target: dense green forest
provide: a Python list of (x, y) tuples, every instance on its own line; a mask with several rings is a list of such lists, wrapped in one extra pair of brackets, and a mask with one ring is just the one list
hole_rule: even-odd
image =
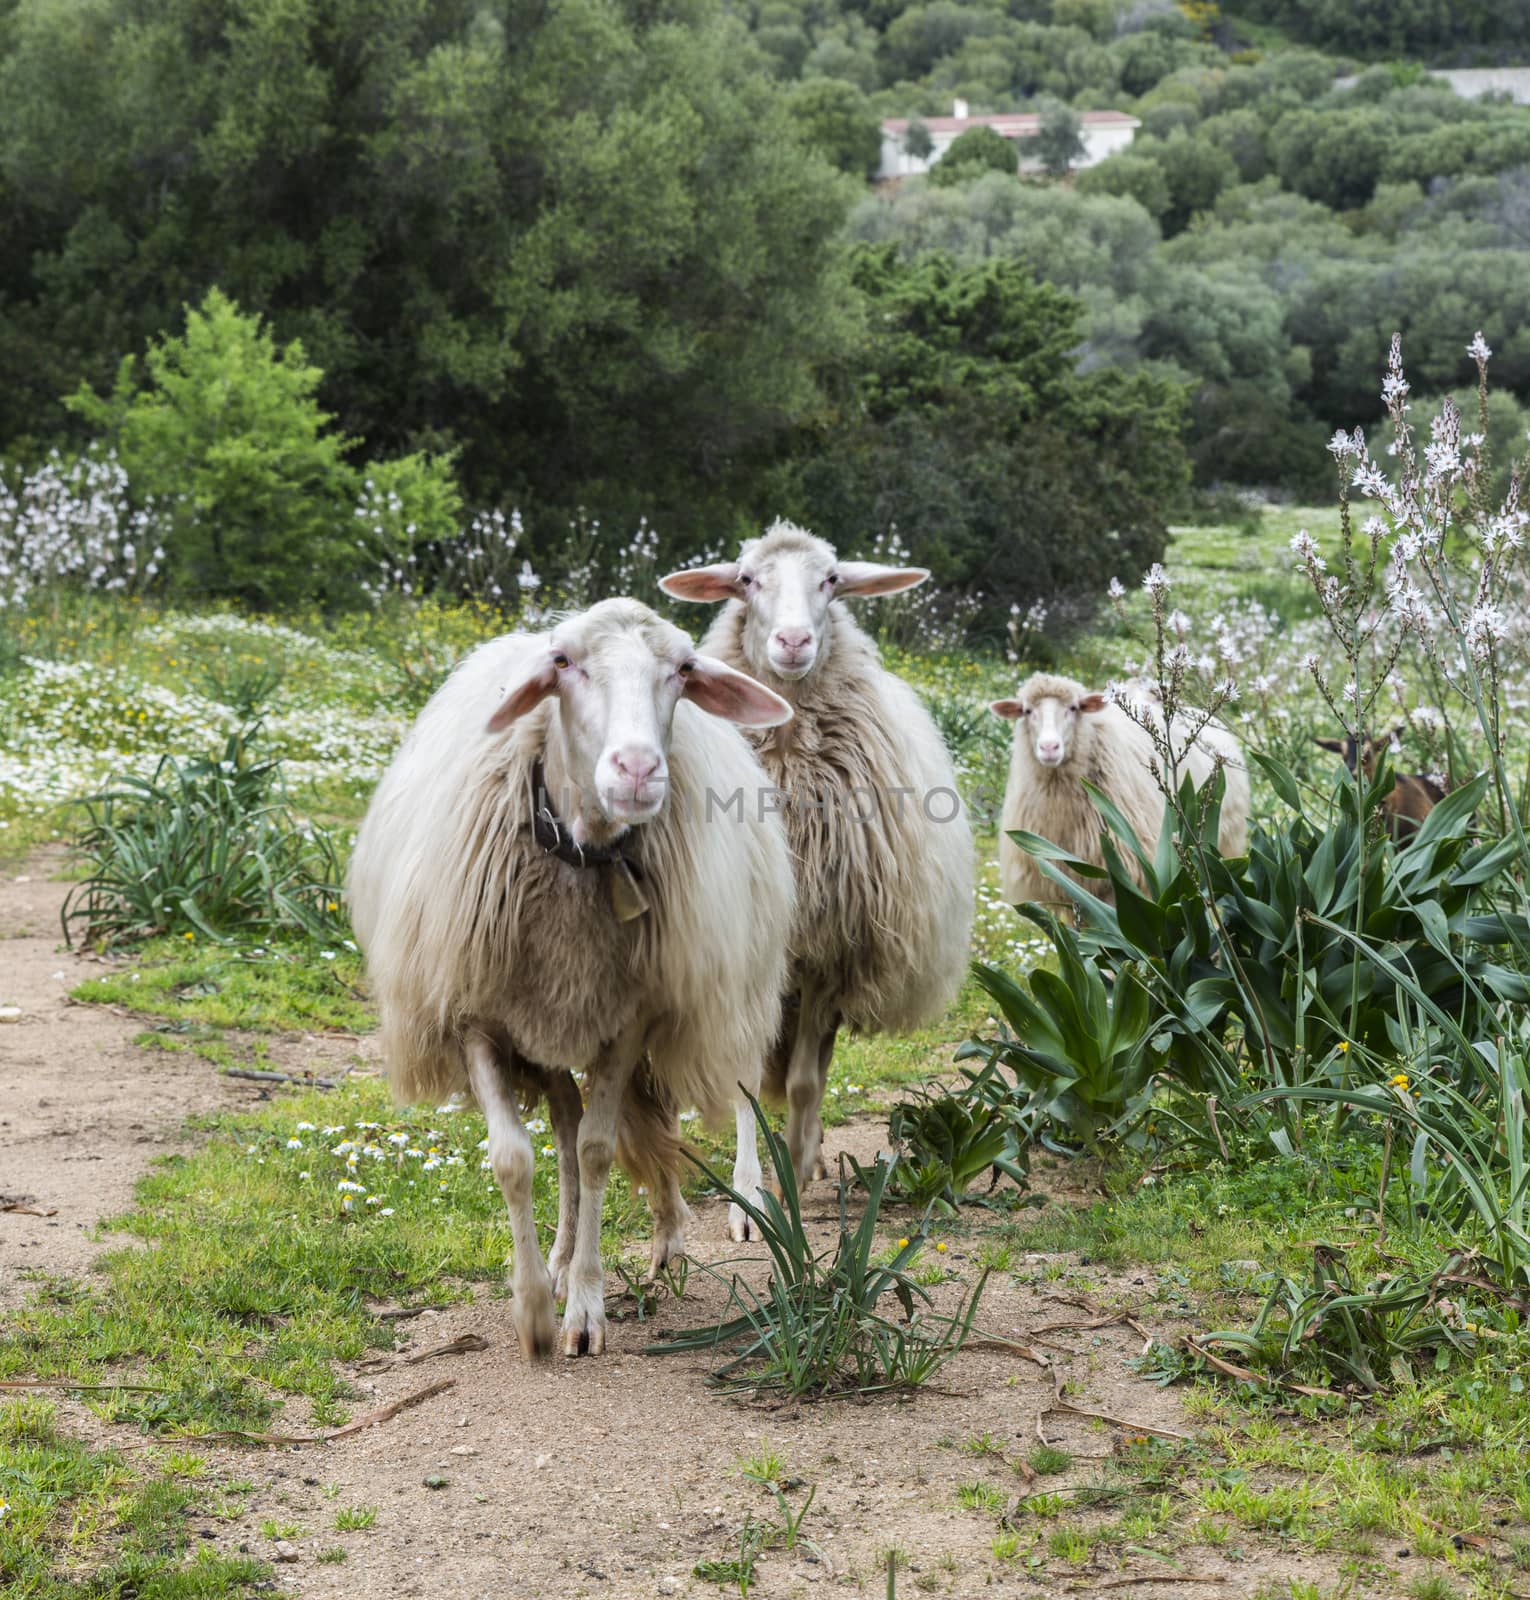
[[(1421, 398), (1468, 382), (1465, 341), (1480, 327), (1497, 354), (1496, 440), (1521, 443), (1530, 378), (1530, 108), (1457, 96), (1428, 65), (1511, 62), (1530, 49), (1530, 0), (1250, 0), (1228, 15), (1201, 0), (562, 0), (0, 0), (0, 453), (23, 466), (50, 450), (112, 444), (163, 505), (184, 494), (232, 527), (257, 521), (210, 459), (251, 432), (285, 382), (249, 383), (251, 359), (297, 374), (327, 507), (346, 504), (368, 462), (421, 489), (420, 537), (463, 504), (520, 509), (538, 558), (552, 568), (571, 519), (617, 542), (646, 520), (674, 555), (727, 542), (769, 513), (788, 512), (857, 547), (895, 534), (950, 581), (1017, 603), (1139, 571), (1195, 494), (1239, 484), (1302, 494), (1329, 482), (1323, 443), (1334, 427), (1379, 419), (1378, 359), (1397, 328)], [(1109, 106), (1142, 120), (1131, 149), (1072, 176), (1020, 178), (979, 158), (874, 191), (881, 117), (945, 114), (956, 96), (976, 110), (1042, 109), (1065, 137), (1072, 112)], [(196, 561), (167, 558), (172, 582), (266, 597), (202, 549)], [(208, 307), (189, 353), (188, 308)]]

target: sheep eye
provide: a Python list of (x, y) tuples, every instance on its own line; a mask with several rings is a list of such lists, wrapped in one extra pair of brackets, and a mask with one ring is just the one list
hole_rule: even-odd
[(565, 669), (571, 665), (570, 659), (566, 653), (560, 651), (553, 654), (553, 662), (556, 668)]
[(752, 576), (746, 573), (741, 573), (738, 580), (741, 586), (747, 589), (753, 584), (754, 580)]
[(840, 575), (836, 572), (831, 572), (827, 577), (825, 581), (831, 586), (837, 585), (840, 581)]
[(679, 666), (678, 671), (680, 676), (687, 677), (691, 675), (694, 671), (695, 663), (691, 661), (687, 661)]

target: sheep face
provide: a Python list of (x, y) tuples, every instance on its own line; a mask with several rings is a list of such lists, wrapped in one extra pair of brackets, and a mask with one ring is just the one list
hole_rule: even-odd
[(1073, 753), (1081, 719), (1104, 710), (1107, 702), (1102, 694), (1086, 692), (1082, 686), (1066, 679), (1038, 676), (1023, 685), (1017, 698), (993, 701), (990, 708), (1000, 716), (1017, 723), (1016, 738), (1027, 740), (1036, 763), (1047, 768), (1061, 768), (1067, 764)]
[(1362, 742), (1347, 736), (1341, 739), (1314, 737), (1314, 742), (1323, 749), (1342, 756), (1350, 773), (1355, 773), (1358, 762), (1366, 779), (1373, 778), (1378, 757), (1389, 749), (1395, 753), (1401, 750), (1400, 737), (1404, 729), (1400, 726), (1388, 733)]
[(779, 521), (762, 538), (744, 543), (738, 561), (673, 573), (660, 581), (665, 591), (678, 598), (704, 602), (738, 599), (748, 608), (743, 647), (750, 666), (788, 681), (806, 678), (821, 657), (834, 599), (889, 594), (914, 587), (929, 577), (928, 569), (891, 567), (865, 562), (839, 560), (832, 545), (791, 524)]
[(699, 655), (689, 637), (634, 600), (610, 600), (560, 622), (531, 655), (518, 682), (506, 686), (503, 699), (487, 725), (491, 734), (505, 729), (550, 696), (557, 699), (558, 713), (554, 725), (566, 777), (578, 794), (575, 834), (592, 806), (612, 826), (625, 827), (652, 819), (663, 806), (668, 780), (667, 760), (675, 707), (684, 698), (710, 713), (744, 726), (774, 726), (791, 719), (791, 707), (769, 689), (711, 657)]

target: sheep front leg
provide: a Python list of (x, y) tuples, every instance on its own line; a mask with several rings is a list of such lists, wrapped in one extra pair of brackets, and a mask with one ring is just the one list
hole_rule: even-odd
[(600, 1238), (604, 1192), (615, 1151), (622, 1106), (628, 1083), (643, 1051), (646, 1022), (632, 1024), (607, 1047), (588, 1075), (588, 1098), (578, 1133), (577, 1150), (580, 1184), (577, 1224), (562, 1331), (563, 1352), (567, 1357), (604, 1353), (606, 1329)]
[(546, 1090), (550, 1118), (557, 1146), (559, 1206), (557, 1230), (548, 1263), (556, 1298), (566, 1298), (568, 1273), (575, 1246), (580, 1189), (577, 1139), (584, 1105), (578, 1086), (568, 1071), (550, 1073)]
[(470, 1086), (487, 1122), (488, 1158), (506, 1201), (513, 1241), (512, 1320), (520, 1345), (530, 1357), (545, 1357), (553, 1352), (555, 1337), (555, 1320), (551, 1278), (541, 1256), (532, 1206), (534, 1156), (530, 1140), (506, 1081), (500, 1057), (488, 1036), (473, 1030), (463, 1042)]
[(786, 1140), (799, 1184), (804, 1184), (822, 1169), (820, 1154), (822, 1138), (821, 1104), (838, 1021), (823, 989), (810, 979), (803, 979), (797, 1027), (786, 1078), (787, 1117)]

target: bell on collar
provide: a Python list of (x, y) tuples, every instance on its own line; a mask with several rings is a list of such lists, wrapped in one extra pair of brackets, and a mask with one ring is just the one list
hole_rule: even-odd
[(633, 869), (627, 860), (619, 858), (612, 863), (609, 878), (609, 887), (613, 912), (618, 921), (627, 922), (643, 915), (650, 909), (650, 904)]

